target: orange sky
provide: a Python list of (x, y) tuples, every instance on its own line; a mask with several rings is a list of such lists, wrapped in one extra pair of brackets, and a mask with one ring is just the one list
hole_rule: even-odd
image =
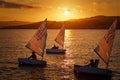
[[(0, 0), (0, 21), (9, 21), (13, 20), (22, 21), (26, 21), (35, 22), (45, 20), (43, 19), (48, 18), (48, 20), (65, 21), (63, 20), (72, 19), (76, 19), (88, 17), (99, 15), (112, 16), (120, 16), (120, 0)], [(67, 15), (66, 13), (67, 11)]]

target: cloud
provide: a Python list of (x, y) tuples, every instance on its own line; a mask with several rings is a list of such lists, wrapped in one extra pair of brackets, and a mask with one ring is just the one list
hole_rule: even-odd
[(36, 7), (26, 5), (20, 4), (9, 2), (3, 1), (5, 0), (0, 0), (0, 8), (34, 8)]

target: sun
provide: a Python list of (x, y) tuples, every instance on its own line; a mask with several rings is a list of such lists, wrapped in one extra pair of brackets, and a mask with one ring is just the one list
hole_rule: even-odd
[(64, 13), (64, 15), (69, 15), (70, 13), (70, 11), (69, 10), (65, 10)]

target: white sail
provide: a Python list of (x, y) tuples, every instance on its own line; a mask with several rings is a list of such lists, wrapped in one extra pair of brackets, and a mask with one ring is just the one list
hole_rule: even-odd
[(64, 45), (64, 40), (65, 32), (65, 28), (64, 24), (62, 28), (61, 26), (61, 29), (56, 38), (55, 39), (56, 42), (63, 47)]
[(36, 33), (35, 33), (26, 46), (28, 48), (40, 55), (43, 56), (45, 47), (46, 47), (46, 43), (47, 33), (47, 19), (43, 22), (42, 22)]
[(109, 59), (111, 52), (112, 48), (115, 35), (116, 25), (117, 21), (116, 19), (110, 27), (107, 33), (107, 35), (106, 33), (104, 37), (94, 50), (105, 63), (108, 64)]

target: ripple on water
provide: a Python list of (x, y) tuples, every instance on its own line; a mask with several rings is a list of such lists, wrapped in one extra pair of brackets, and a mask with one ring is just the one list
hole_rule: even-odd
[[(88, 64), (90, 59), (93, 58), (98, 58), (100, 59), (100, 63), (99, 67), (101, 67), (105, 68), (105, 64), (103, 62), (96, 54), (93, 50), (99, 42), (103, 36), (106, 32), (106, 30), (66, 30), (65, 41), (65, 49), (67, 50), (65, 55), (58, 55), (46, 54), (45, 53), (44, 58), (47, 62), (47, 66), (45, 68), (35, 67), (20, 67), (19, 68), (17, 59), (18, 57), (22, 57), (24, 58), (29, 56), (31, 52), (30, 50), (25, 47), (26, 44), (29, 40), (36, 30), (32, 30), (31, 28), (30, 30), (24, 29), (18, 30), (14, 30), (10, 29), (12, 30), (0, 30), (0, 79), (5, 80), (74, 80), (76, 79), (73, 72), (73, 68), (74, 64), (78, 64), (83, 65)], [(120, 53), (120, 30), (118, 30), (116, 34), (115, 40), (114, 43), (113, 48), (110, 59), (109, 68), (112, 70), (120, 72), (120, 65), (119, 61), (120, 61), (119, 55), (120, 57), (119, 51)], [(51, 48), (52, 47), (54, 43), (54, 39), (58, 30), (48, 30), (48, 35), (49, 33), (47, 40), (47, 48)], [(120, 75), (116, 74), (118, 75), (113, 76), (112, 79), (113, 80), (118, 80), (120, 79)], [(42, 57), (38, 56), (38, 60), (39, 59)]]

